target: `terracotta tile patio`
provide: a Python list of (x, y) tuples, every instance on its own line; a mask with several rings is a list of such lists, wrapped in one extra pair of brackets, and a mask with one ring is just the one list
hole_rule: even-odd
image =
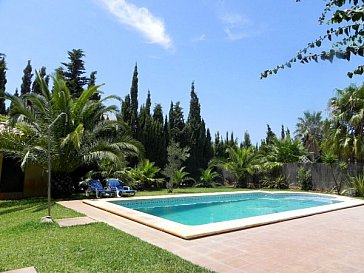
[(259, 227), (212, 236), (188, 241), (101, 210), (82, 203), (82, 201), (62, 201), (60, 204), (85, 214), (92, 218), (110, 225), (150, 243), (165, 249), (191, 262), (218, 272), (238, 273), (249, 272), (310, 272), (321, 273), (348, 272), (352, 273), (359, 272), (364, 273), (364, 206), (341, 210)]

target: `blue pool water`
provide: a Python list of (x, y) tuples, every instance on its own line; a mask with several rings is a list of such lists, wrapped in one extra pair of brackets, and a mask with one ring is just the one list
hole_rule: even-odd
[(197, 196), (132, 200), (113, 201), (112, 203), (179, 223), (187, 225), (199, 225), (225, 221), (264, 215), (319, 206), (332, 204), (340, 202), (333, 197), (320, 195), (293, 193), (272, 193), (256, 192), (254, 193), (224, 194), (218, 195)]

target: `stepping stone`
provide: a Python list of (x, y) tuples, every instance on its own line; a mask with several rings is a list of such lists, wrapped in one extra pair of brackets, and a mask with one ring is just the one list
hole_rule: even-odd
[(81, 225), (85, 225), (93, 223), (98, 222), (98, 221), (89, 217), (74, 217), (74, 218), (56, 219), (55, 218), (55, 222), (57, 222), (60, 227), (65, 227)]
[(33, 267), (29, 267), (25, 268), (19, 269), (9, 271), (1, 272), (4, 273), (37, 273), (36, 269)]

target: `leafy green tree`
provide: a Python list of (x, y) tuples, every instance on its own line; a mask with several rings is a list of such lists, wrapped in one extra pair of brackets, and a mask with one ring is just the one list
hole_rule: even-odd
[(180, 170), (184, 161), (189, 157), (189, 148), (186, 147), (182, 148), (179, 143), (177, 143), (172, 140), (168, 146), (167, 149), (167, 163), (162, 173), (168, 178), (167, 189), (168, 187), (168, 192), (173, 192), (173, 188), (175, 184), (176, 186), (177, 181), (175, 181), (175, 176), (176, 172)]
[(5, 55), (1, 53), (0, 54), (0, 115), (5, 115), (6, 113), (6, 109), (5, 100), (4, 95), (5, 97), (6, 85), (7, 81), (6, 77), (6, 73), (7, 67), (6, 69)]
[[(115, 129), (119, 121), (103, 120), (99, 119), (104, 113), (113, 112), (117, 109), (113, 105), (105, 107), (102, 103), (106, 100), (114, 97), (110, 96), (101, 101), (94, 101), (90, 99), (98, 89), (98, 85), (83, 91), (79, 98), (72, 96), (64, 80), (57, 77), (53, 78), (53, 85), (52, 92), (48, 89), (45, 80), (37, 76), (43, 94), (29, 93), (25, 95), (31, 105), (27, 105), (21, 98), (7, 94), (6, 98), (14, 104), (9, 113), (9, 121), (17, 130), (0, 132), (0, 151), (19, 159), (23, 168), (28, 164), (37, 164), (46, 170), (48, 166), (47, 159), (47, 148), (49, 140), (51, 149), (52, 183), (53, 194), (57, 196), (70, 194), (74, 185), (72, 181), (72, 174), (81, 167), (98, 166), (102, 161), (106, 160), (120, 167), (125, 165), (127, 157), (133, 155), (139, 155), (139, 144), (128, 135)], [(48, 128), (50, 133), (48, 137)]]
[[(276, 74), (280, 69), (289, 68), (291, 67), (293, 63), (299, 62), (303, 64), (308, 63), (313, 61), (317, 62), (321, 60), (323, 61), (327, 60), (332, 62), (334, 58), (347, 60), (350, 61), (352, 57), (357, 56), (364, 57), (364, 29), (363, 25), (364, 17), (363, 0), (325, 0), (326, 4), (322, 14), (319, 19), (319, 23), (321, 24), (325, 23), (332, 26), (325, 33), (315, 40), (308, 43), (306, 47), (298, 51), (296, 55), (284, 64), (280, 65), (273, 69), (265, 71), (261, 73), (261, 78), (265, 78), (272, 74)], [(360, 65), (351, 72), (347, 72), (350, 78), (355, 74), (361, 75), (364, 71), (364, 66)], [(320, 47), (325, 45), (325, 41), (331, 44), (331, 49), (315, 53), (315, 49), (319, 50)]]
[(23, 71), (24, 75), (23, 73), (21, 88), (20, 92), (21, 96), (24, 96), (26, 94), (31, 92), (32, 78), (33, 77), (32, 70), (31, 62), (32, 61), (28, 60), (27, 64), (24, 70)]
[[(49, 75), (47, 75), (46, 71), (46, 67), (42, 66), (40, 70), (39, 71), (38, 76), (45, 80), (46, 85), (48, 86), (49, 82)], [(39, 84), (39, 82), (37, 79), (33, 81), (32, 87), (32, 91), (33, 93), (42, 94), (41, 87)]]
[(359, 87), (353, 86), (340, 90), (337, 90), (337, 96), (330, 99), (329, 103), (330, 117), (330, 123), (324, 139), (323, 148), (327, 151), (332, 151), (340, 160), (363, 161), (364, 159), (364, 111), (363, 113), (364, 105), (364, 85)]
[(84, 89), (84, 86), (89, 83), (89, 78), (83, 75), (86, 73), (83, 58), (85, 55), (82, 49), (75, 49), (68, 51), (68, 55), (69, 63), (62, 63), (62, 65), (66, 67), (66, 70), (60, 71), (58, 72), (63, 74), (63, 76), (67, 83), (67, 87), (68, 87), (70, 91), (72, 96), (76, 97), (80, 97), (80, 96)]
[(320, 154), (320, 148), (323, 136), (323, 123), (321, 115), (321, 112), (314, 112), (310, 113), (309, 111), (305, 111), (303, 117), (299, 117), (296, 125), (296, 129), (295, 133), (297, 137), (301, 140), (304, 146), (308, 151), (314, 155), (314, 158), (318, 158)]

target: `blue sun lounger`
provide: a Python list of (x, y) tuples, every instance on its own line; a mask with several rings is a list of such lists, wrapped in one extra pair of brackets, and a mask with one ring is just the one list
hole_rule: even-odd
[(105, 196), (110, 196), (114, 195), (114, 191), (105, 189), (102, 185), (99, 179), (94, 179), (87, 182), (88, 186), (88, 187), (86, 190), (86, 196), (90, 196), (91, 194), (95, 194), (96, 198), (99, 198)]
[(128, 196), (134, 196), (136, 192), (135, 190), (131, 190), (130, 187), (126, 186), (123, 186), (121, 182), (117, 179), (107, 179), (107, 185), (109, 189), (115, 193), (117, 197)]

